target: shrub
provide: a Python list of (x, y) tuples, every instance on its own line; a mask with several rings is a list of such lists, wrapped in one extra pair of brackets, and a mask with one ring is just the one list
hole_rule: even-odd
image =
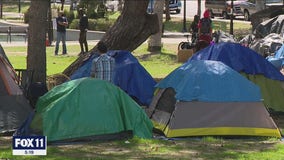
[(114, 23), (114, 21), (103, 19), (105, 18), (99, 18), (101, 19), (97, 19), (96, 27), (95, 25), (96, 30), (101, 31), (107, 31)]
[(90, 31), (91, 30), (97, 30), (96, 26), (97, 24), (97, 20), (95, 19), (89, 19), (89, 27), (88, 25)]
[[(106, 31), (114, 24), (115, 20), (107, 20), (103, 18), (101, 19), (89, 19), (89, 30), (104, 31)], [(70, 25), (69, 26), (70, 29), (78, 29), (79, 19), (74, 19)]]
[(68, 11), (64, 10), (64, 13), (67, 19), (69, 24), (73, 23), (72, 22), (75, 18), (74, 11)]
[(75, 19), (70, 23), (69, 24), (69, 28), (72, 29), (79, 29), (78, 24), (79, 26), (79, 19)]

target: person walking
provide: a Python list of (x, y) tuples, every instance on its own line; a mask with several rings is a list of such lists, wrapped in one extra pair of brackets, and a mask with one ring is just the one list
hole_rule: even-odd
[(105, 44), (101, 41), (97, 44), (97, 48), (99, 55), (99, 57), (95, 58), (92, 62), (91, 73), (91, 77), (97, 78), (103, 80), (107, 80), (105, 81), (111, 82), (113, 81), (113, 77), (115, 64), (115, 59), (107, 54), (107, 50), (108, 50)]
[[(79, 41), (81, 50), (80, 54), (82, 54), (86, 52), (88, 52), (87, 34), (88, 26), (88, 18), (83, 8), (79, 8), (79, 18), (80, 16), (79, 25), (80, 32), (79, 37)], [(85, 50), (84, 48), (85, 46)]]
[(66, 41), (66, 27), (68, 26), (68, 22), (66, 17), (64, 15), (63, 11), (59, 11), (58, 16), (56, 19), (57, 29), (56, 45), (55, 48), (55, 55), (58, 55), (59, 45), (60, 41), (62, 41), (62, 50), (63, 48), (62, 55), (67, 54)]

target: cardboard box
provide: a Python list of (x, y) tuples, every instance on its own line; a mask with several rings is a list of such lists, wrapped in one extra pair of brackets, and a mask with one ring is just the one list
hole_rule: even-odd
[(177, 56), (178, 63), (179, 62), (186, 62), (194, 53), (193, 49), (182, 49), (184, 50), (179, 50)]

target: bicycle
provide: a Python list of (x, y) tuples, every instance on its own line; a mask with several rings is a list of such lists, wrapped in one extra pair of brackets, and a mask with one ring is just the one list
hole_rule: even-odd
[(183, 36), (187, 37), (187, 41), (183, 41), (179, 43), (178, 48), (178, 50), (186, 49), (190, 49), (193, 48), (193, 47), (190, 41), (189, 40), (189, 34)]

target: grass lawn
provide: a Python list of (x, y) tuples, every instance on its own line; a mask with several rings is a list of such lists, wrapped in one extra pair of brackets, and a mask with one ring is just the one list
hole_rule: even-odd
[[(68, 67), (77, 57), (77, 55), (80, 51), (79, 45), (71, 45), (67, 47), (68, 52), (69, 56), (61, 55), (60, 49), (59, 51), (59, 56), (54, 56), (54, 46), (46, 48), (47, 60), (47, 75), (51, 75), (59, 73), (62, 73), (64, 69)], [(23, 46), (16, 47), (12, 47), (8, 46), (9, 47), (3, 47), (3, 48), (14, 68), (19, 69), (26, 69), (26, 61), (27, 47)], [(61, 50), (61, 45), (60, 48)]]
[(219, 160), (223, 159), (230, 160), (280, 160), (284, 159), (284, 147), (283, 142), (275, 139), (261, 138), (237, 139), (226, 139), (209, 137), (197, 138), (188, 138), (173, 140), (165, 140), (153, 139), (149, 140), (145, 139), (140, 139), (135, 137), (130, 139), (111, 141), (103, 141), (79, 143), (60, 145), (48, 145), (47, 152), (47, 156), (12, 156), (11, 143), (11, 138), (0, 137), (0, 159), (7, 159), (20, 160), (24, 159), (31, 160), (43, 159), (52, 160), (70, 160), (83, 159), (106, 160), (121, 160), (132, 159), (155, 160), (169, 160), (167, 159), (192, 160), (198, 159), (203, 160)]
[[(161, 54), (150, 54), (147, 50), (147, 44), (143, 44), (132, 53), (138, 58), (140, 62), (151, 75), (156, 78), (162, 78), (169, 74), (174, 69), (182, 64), (176, 62), (176, 49), (177, 44), (172, 44), (166, 45), (163, 49)], [(47, 75), (51, 75), (63, 72), (78, 56), (77, 56), (80, 51), (79, 45), (68, 45), (67, 48), (69, 56), (63, 56), (59, 54), (59, 56), (54, 56), (54, 46), (50, 47), (47, 47), (46, 54), (47, 52)], [(26, 57), (27, 49), (25, 46), (13, 47), (7, 46), (9, 47), (3, 47), (5, 52), (7, 55), (14, 68), (19, 69), (26, 69)], [(91, 48), (92, 46), (88, 47)], [(60, 54), (60, 49), (59, 52)]]

